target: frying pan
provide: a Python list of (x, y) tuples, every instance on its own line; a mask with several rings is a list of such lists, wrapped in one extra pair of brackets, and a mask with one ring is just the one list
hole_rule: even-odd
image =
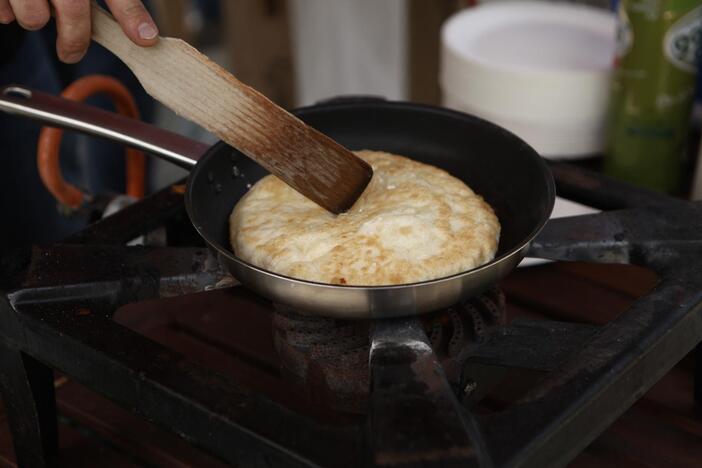
[(397, 153), (444, 169), (467, 184), (494, 208), (502, 227), (496, 258), (483, 266), (444, 278), (410, 284), (369, 287), (325, 284), (291, 278), (259, 268), (237, 257), (231, 249), (228, 237), (228, 218), (235, 204), (266, 171), (242, 154), (221, 142), (209, 147), (135, 120), (18, 86), (0, 88), (0, 110), (40, 120), (51, 125), (70, 128), (115, 140), (154, 154), (190, 170), (185, 197), (186, 210), (196, 230), (242, 284), (275, 302), (284, 304), (304, 313), (344, 319), (386, 318), (419, 314), (445, 308), (482, 291), (509, 273), (523, 258), (531, 242), (549, 218), (555, 199), (554, 182), (547, 166), (534, 150), (513, 134), (491, 123), (473, 116), (432, 106), (365, 98), (336, 100), (292, 111), (302, 120), (352, 150), (369, 149)]

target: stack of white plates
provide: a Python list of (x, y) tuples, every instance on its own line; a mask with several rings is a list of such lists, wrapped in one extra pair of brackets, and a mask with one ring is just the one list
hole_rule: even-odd
[(603, 150), (607, 107), (616, 36), (616, 19), (614, 14), (605, 10), (580, 5), (534, 1), (507, 1), (490, 3), (463, 10), (450, 18), (442, 28), (442, 57), (440, 80), (445, 106), (480, 116), (506, 128), (521, 137), (545, 157), (569, 158), (595, 154)]

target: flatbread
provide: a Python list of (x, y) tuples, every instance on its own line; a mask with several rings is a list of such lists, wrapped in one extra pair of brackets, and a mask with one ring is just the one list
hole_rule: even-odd
[(266, 270), (295, 278), (331, 284), (360, 285), (393, 285), (417, 282), (443, 277), (466, 271), (488, 262), (494, 257), (499, 241), (500, 225), (491, 207), (465, 184), (445, 171), (401, 156), (375, 151), (358, 151), (357, 155), (372, 165), (375, 174), (365, 192), (347, 213), (335, 216), (298, 193), (275, 176), (266, 176), (253, 186), (235, 207), (230, 217), (230, 239), (235, 254), (240, 258)]

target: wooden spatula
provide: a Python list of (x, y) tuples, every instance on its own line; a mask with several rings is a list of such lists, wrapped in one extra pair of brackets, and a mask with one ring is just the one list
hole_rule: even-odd
[(333, 213), (340, 213), (349, 209), (364, 190), (373, 175), (371, 167), (348, 150), (304, 123), (237, 79), (182, 40), (171, 38), (161, 38), (156, 46), (145, 48), (139, 47), (129, 40), (109, 13), (92, 3), (92, 38), (120, 58), (132, 71), (149, 94), (178, 114), (200, 125), (263, 166), (299, 192)]

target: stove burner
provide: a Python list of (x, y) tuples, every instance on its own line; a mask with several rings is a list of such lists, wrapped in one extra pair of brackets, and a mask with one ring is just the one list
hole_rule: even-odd
[[(319, 402), (335, 410), (354, 413), (365, 413), (369, 389), (369, 321), (347, 321), (302, 315), (285, 306), (277, 305), (273, 318), (273, 339), (282, 364), (283, 370), (312, 401)], [(450, 382), (456, 387), (460, 381), (461, 358), (467, 355), (471, 348), (485, 339), (491, 328), (504, 323), (505, 299), (503, 293), (496, 287), (479, 296), (441, 311), (426, 315), (422, 321), (435, 353), (440, 360)]]

